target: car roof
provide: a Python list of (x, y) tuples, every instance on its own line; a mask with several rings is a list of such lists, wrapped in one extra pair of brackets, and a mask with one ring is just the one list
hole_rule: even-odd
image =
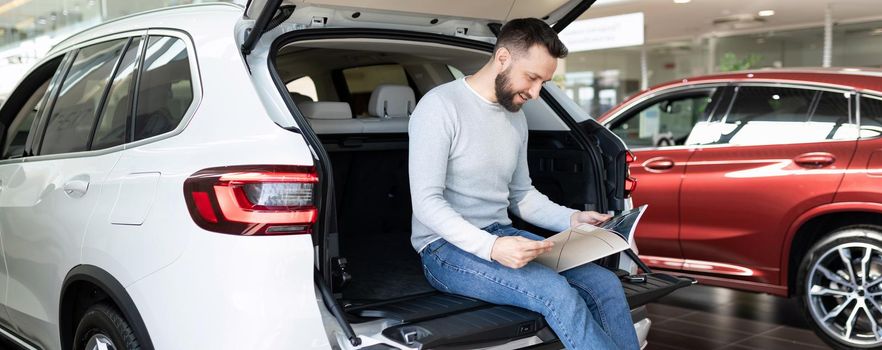
[[(151, 29), (182, 29), (186, 31), (189, 27), (203, 26), (207, 23), (217, 23), (232, 32), (231, 14), (237, 14), (240, 18), (244, 7), (236, 4), (218, 2), (214, 3), (193, 4), (168, 7), (141, 12), (114, 19), (94, 26), (74, 34), (58, 43), (48, 52), (47, 57), (54, 55), (80, 43), (105, 36), (128, 31)], [(169, 14), (182, 15), (190, 14), (189, 21), (181, 20), (181, 16), (170, 17)], [(198, 21), (191, 20), (198, 17)]]
[(713, 83), (747, 83), (752, 82), (815, 85), (850, 90), (882, 96), (882, 69), (868, 68), (854, 68), (844, 67), (822, 68), (808, 67), (810, 68), (791, 68), (750, 70), (703, 75), (665, 82), (641, 91), (630, 96), (598, 119), (602, 120), (623, 108), (629, 101), (670, 88)]

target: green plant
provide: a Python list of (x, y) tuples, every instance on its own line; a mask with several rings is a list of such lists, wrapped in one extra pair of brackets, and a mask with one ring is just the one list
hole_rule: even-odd
[(726, 72), (750, 69), (751, 68), (763, 59), (762, 55), (754, 54), (749, 54), (740, 60), (733, 52), (727, 52), (722, 56), (718, 70), (721, 72)]

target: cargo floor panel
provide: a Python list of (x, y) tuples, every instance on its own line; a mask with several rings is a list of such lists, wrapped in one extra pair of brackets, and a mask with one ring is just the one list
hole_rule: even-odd
[(461, 296), (435, 292), (381, 302), (350, 307), (346, 309), (347, 313), (365, 318), (384, 318), (403, 323), (429, 319), (440, 317), (487, 306), (485, 302)]
[(502, 343), (534, 335), (546, 326), (544, 319), (540, 314), (520, 308), (508, 306), (494, 306), (485, 308), (463, 312), (439, 318), (389, 327), (382, 332), (384, 336), (403, 345), (425, 349), (461, 349), (473, 348), (477, 345), (486, 346), (495, 343)]
[(622, 285), (626, 295), (629, 305), (633, 309), (654, 301), (678, 289), (689, 286), (695, 283), (695, 280), (690, 278), (673, 276), (661, 273), (651, 273), (643, 275), (647, 279), (643, 282), (631, 282), (626, 280), (622, 280)]

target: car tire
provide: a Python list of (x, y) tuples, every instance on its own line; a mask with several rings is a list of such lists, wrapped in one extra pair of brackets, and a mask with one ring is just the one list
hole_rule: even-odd
[(866, 225), (854, 225), (837, 229), (814, 244), (803, 258), (798, 270), (796, 283), (797, 295), (799, 306), (817, 335), (835, 349), (860, 349), (879, 348), (882, 344), (882, 335), (874, 336), (882, 331), (882, 227)]
[(99, 303), (88, 308), (79, 321), (74, 338), (74, 350), (96, 350), (105, 348), (111, 350), (139, 350), (140, 346), (132, 328), (126, 320), (114, 306), (104, 303)]

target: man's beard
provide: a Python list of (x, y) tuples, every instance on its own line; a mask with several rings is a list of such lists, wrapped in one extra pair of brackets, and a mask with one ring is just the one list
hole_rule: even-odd
[(495, 81), (495, 91), (497, 102), (507, 110), (511, 112), (517, 112), (522, 108), (522, 104), (518, 105), (514, 103), (514, 97), (520, 93), (512, 90), (510, 86), (510, 81), (511, 66), (505, 70), (496, 76)]

